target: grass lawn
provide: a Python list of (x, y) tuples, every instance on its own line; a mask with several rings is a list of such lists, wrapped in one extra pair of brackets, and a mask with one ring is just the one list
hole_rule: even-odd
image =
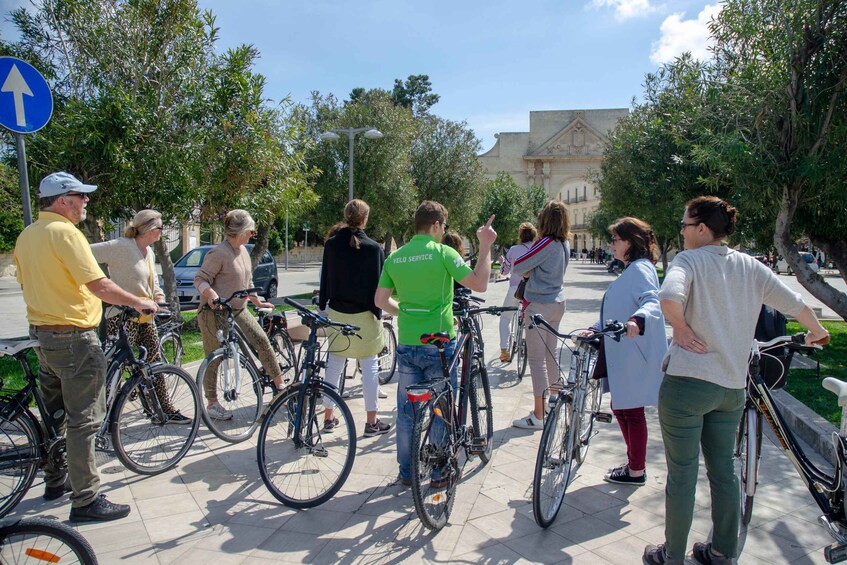
[[(834, 394), (822, 388), (822, 379), (831, 376), (847, 382), (847, 322), (839, 321), (823, 321), (822, 323), (830, 333), (832, 337), (831, 343), (812, 357), (821, 363), (819, 379), (814, 370), (791, 369), (785, 390), (829, 422), (833, 423), (836, 427), (840, 426), (841, 412)], [(788, 327), (788, 334), (799, 332), (805, 329), (797, 322), (789, 322)]]

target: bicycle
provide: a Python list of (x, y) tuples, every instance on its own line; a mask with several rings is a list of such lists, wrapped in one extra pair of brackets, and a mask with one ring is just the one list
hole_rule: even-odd
[[(298, 370), (298, 359), (288, 329), (287, 318), (283, 312), (275, 312), (270, 308), (254, 308), (258, 314), (258, 322), (268, 337), (283, 375), (287, 381), (297, 376)], [(271, 304), (276, 304), (278, 299), (270, 299)]]
[[(483, 300), (464, 293), (457, 293), (454, 304), (454, 314), (460, 325), (454, 355), (448, 361), (444, 348), (450, 341), (449, 334), (442, 332), (422, 335), (420, 340), (423, 345), (433, 345), (438, 348), (443, 376), (406, 387), (407, 398), (416, 407), (411, 446), (412, 455), (411, 484), (416, 512), (423, 525), (432, 530), (439, 530), (445, 526), (452, 510), (457, 484), (460, 478), (459, 451), (465, 451), (466, 461), (478, 455), (483, 465), (490, 460), (493, 448), (493, 409), (487, 372), (482, 354), (477, 347), (481, 340), (473, 317), (482, 313), (498, 315), (515, 309), (511, 307), (471, 308), (471, 303)], [(450, 376), (461, 358), (462, 364), (457, 403)]]
[[(198, 430), (199, 396), (189, 375), (178, 367), (157, 363), (150, 366), (143, 361), (147, 351), (141, 348), (140, 359), (136, 358), (121, 324), (118, 339), (112, 350), (106, 376), (106, 416), (95, 437), (95, 443), (101, 446), (110, 438), (116, 455), (124, 466), (139, 474), (157, 474), (174, 467), (189, 450)], [(58, 433), (61, 418), (54, 419), (48, 411), (38, 388), (37, 375), (27, 359), (27, 353), (39, 344), (37, 340), (2, 340), (0, 344), (0, 354), (14, 357), (22, 368), (26, 383), (21, 390), (0, 392), (0, 518), (17, 505), (32, 485), (39, 467), (63, 471), (67, 466), (64, 436)], [(190, 414), (190, 427), (175, 423), (172, 413), (165, 411), (156, 391), (156, 379), (162, 379), (171, 403)], [(131, 317), (135, 311), (123, 309), (121, 319)], [(40, 419), (29, 409), (34, 402)]]
[(847, 383), (831, 377), (824, 378), (821, 386), (838, 396), (838, 403), (842, 410), (841, 429), (832, 436), (835, 465), (832, 475), (821, 469), (811, 461), (789, 427), (773, 399), (770, 385), (785, 375), (767, 375), (762, 372), (762, 360), (779, 357), (772, 354), (775, 348), (786, 348), (788, 354), (779, 363), (782, 371), (786, 372), (794, 352), (809, 353), (821, 347), (805, 345), (805, 334), (801, 333), (793, 336), (781, 336), (766, 342), (752, 341), (748, 370), (745, 405), (738, 431), (735, 455), (738, 469), (741, 504), (741, 521), (744, 526), (750, 523), (757, 484), (763, 432), (762, 422), (766, 421), (777, 438), (777, 442), (793, 465), (823, 514), (819, 517), (819, 521), (836, 542), (824, 549), (827, 563), (838, 563), (847, 560), (847, 509), (845, 505), (847, 450)]
[[(227, 318), (227, 330), (217, 330), (217, 336), (221, 346), (206, 356), (198, 370), (196, 380), (198, 390), (204, 390), (204, 382), (214, 382), (218, 401), (230, 416), (225, 419), (217, 419), (210, 416), (205, 402), (201, 403), (201, 413), (206, 426), (215, 436), (229, 443), (238, 443), (251, 437), (259, 425), (264, 403), (264, 392), (278, 393), (277, 388), (265, 369), (257, 362), (258, 355), (235, 322), (231, 301), (238, 298), (242, 299), (261, 290), (259, 287), (235, 291), (228, 299), (217, 298), (213, 302), (225, 310)], [(271, 342), (279, 362), (281, 358), (286, 359), (283, 374), (296, 370), (296, 362), (293, 358), (293, 345), (289, 351), (286, 345), (274, 347), (275, 338)], [(271, 327), (271, 332), (284, 343), (287, 330), (282, 334), (284, 317), (269, 316), (263, 323)]]
[[(549, 527), (557, 516), (572, 478), (586, 458), (595, 421), (611, 422), (613, 415), (599, 412), (602, 399), (602, 385), (599, 379), (592, 378), (603, 336), (608, 336), (618, 341), (625, 332), (624, 326), (616, 321), (608, 321), (602, 329), (584, 337), (574, 332), (562, 335), (539, 315), (532, 315), (532, 326), (541, 327), (562, 339), (571, 352), (570, 365), (567, 381), (560, 378), (560, 383), (551, 389), (548, 404), (550, 408), (546, 418), (537, 454), (533, 480), (532, 500), (534, 517), (537, 524), (543, 528)], [(568, 338), (576, 344), (572, 349), (567, 344)]]
[(518, 383), (520, 383), (526, 371), (527, 365), (527, 352), (525, 334), (525, 308), (522, 303), (516, 310), (511, 321), (511, 329), (508, 344), (508, 350), (510, 353), (510, 359), (516, 360), (516, 371)]
[(24, 519), (0, 519), (0, 563), (7, 564), (54, 563), (88, 565), (97, 565), (98, 561), (94, 551), (86, 539), (74, 529), (56, 520), (41, 518), (28, 518)]
[[(300, 305), (287, 297), (284, 302), (296, 309), (310, 330), (300, 368), (300, 378), (277, 395), (263, 416), (258, 438), (257, 453), (260, 474), (267, 489), (280, 502), (293, 508), (310, 508), (326, 502), (343, 486), (353, 465), (356, 449), (356, 432), (350, 409), (334, 387), (323, 381), (319, 372), (326, 364), (320, 357), (319, 330), (329, 327), (338, 328), (342, 336), (353, 337), (359, 327), (335, 322)], [(321, 412), (329, 409), (333, 410), (333, 420), (327, 421)]]
[[(181, 368), (184, 351), (180, 332), (183, 323), (176, 319), (175, 312), (161, 307), (155, 314), (157, 332), (159, 336), (159, 342), (160, 354), (162, 361), (176, 366)], [(169, 307), (169, 305), (160, 304), (159, 306)]]

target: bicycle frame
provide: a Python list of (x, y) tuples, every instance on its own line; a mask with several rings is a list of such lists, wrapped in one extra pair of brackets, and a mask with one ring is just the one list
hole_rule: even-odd
[[(837, 434), (833, 434), (834, 447), (837, 457), (833, 476), (822, 470), (808, 458), (774, 402), (772, 395), (762, 378), (759, 371), (760, 353), (756, 345), (750, 365), (751, 369), (748, 375), (745, 409), (751, 407), (761, 414), (776, 436), (780, 447), (792, 463), (817, 504), (824, 514), (821, 518), (831, 535), (842, 544), (847, 544), (847, 531), (842, 527), (845, 521), (844, 492), (842, 488), (843, 472), (847, 455), (847, 440)], [(758, 433), (763, 433), (759, 428)]]

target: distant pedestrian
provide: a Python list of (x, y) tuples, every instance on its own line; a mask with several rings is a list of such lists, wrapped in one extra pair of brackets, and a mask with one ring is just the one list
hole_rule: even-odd
[(75, 226), (86, 218), (89, 195), (98, 187), (84, 184), (69, 173), (57, 172), (46, 176), (39, 185), (39, 213), (37, 221), (24, 229), (18, 237), (14, 252), (18, 281), (21, 285), (30, 325), (29, 335), (41, 344), (36, 350), (39, 362), (39, 388), (47, 409), (65, 438), (67, 457), (67, 472), (50, 460), (45, 467), (45, 500), (54, 500), (72, 491), (70, 521), (105, 521), (123, 518), (131, 512), (128, 505), (111, 503), (100, 491), (100, 479), (95, 458), (95, 436), (105, 416), (105, 380), (106, 362), (97, 333), (102, 314), (101, 300), (114, 304), (130, 306), (141, 313), (153, 313), (158, 309), (154, 301), (128, 293), (106, 277), (98, 265), (84, 236)]
[[(518, 235), (520, 243), (511, 246), (505, 255), (501, 266), (500, 275), (510, 275), (509, 286), (502, 307), (519, 306), (520, 302), (514, 295), (523, 277), (512, 272), (513, 262), (529, 251), (537, 235), (537, 231), (531, 222), (525, 222), (519, 225)], [(500, 353), (499, 360), (504, 363), (509, 363), (511, 359), (511, 352), (508, 347), (509, 336), (512, 330), (510, 326), (513, 316), (505, 314), (500, 316), (499, 328), (500, 340)]]

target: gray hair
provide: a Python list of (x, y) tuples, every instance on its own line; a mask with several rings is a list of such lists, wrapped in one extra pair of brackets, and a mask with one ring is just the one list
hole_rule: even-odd
[(157, 228), (161, 219), (161, 213), (152, 209), (146, 209), (138, 212), (126, 228), (124, 233), (125, 237), (132, 238), (136, 238)]
[(248, 211), (241, 209), (234, 209), (227, 213), (224, 223), (224, 227), (225, 235), (229, 237), (234, 237), (255, 229), (255, 223)]

